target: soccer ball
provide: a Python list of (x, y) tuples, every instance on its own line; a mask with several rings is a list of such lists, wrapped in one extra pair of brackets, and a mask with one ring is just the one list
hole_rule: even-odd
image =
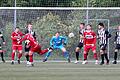
[(70, 38), (74, 37), (74, 33), (70, 32), (72, 33), (69, 33), (68, 37)]

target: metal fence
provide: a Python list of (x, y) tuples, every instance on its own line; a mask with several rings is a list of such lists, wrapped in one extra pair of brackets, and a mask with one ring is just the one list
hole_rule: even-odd
[[(38, 39), (38, 40), (43, 46), (43, 48), (45, 48), (49, 47), (49, 43), (50, 39), (54, 34), (57, 31), (61, 32), (61, 35), (68, 36), (69, 33), (72, 32), (76, 35), (75, 36), (74, 38), (68, 38), (67, 50), (71, 53), (72, 57), (73, 59), (75, 55), (75, 53), (74, 51), (79, 41), (79, 32), (78, 34), (79, 29), (79, 25), (82, 21), (83, 22), (87, 24), (87, 22), (92, 25), (94, 30), (97, 32), (97, 25), (99, 22), (103, 22), (105, 25), (107, 30), (108, 28), (109, 30), (112, 35), (112, 37), (110, 38), (108, 46), (109, 46), (108, 51), (110, 58), (113, 58), (114, 49), (115, 45), (112, 43), (115, 41), (113, 41), (115, 34), (116, 28), (119, 26), (120, 22), (120, 10), (118, 9), (108, 9), (110, 10), (103, 9), (105, 10), (97, 9), (89, 10), (88, 16), (88, 20), (86, 17), (87, 11), (86, 9), (67, 9), (69, 10), (63, 9), (26, 9), (22, 8), (24, 9), (17, 9), (16, 12), (16, 16), (15, 13), (14, 15), (15, 11), (14, 9), (1, 9), (0, 12), (0, 28), (1, 30), (4, 34), (7, 45), (4, 49), (6, 49), (6, 56), (10, 56), (11, 52), (11, 41), (10, 36), (15, 24), (14, 24), (16, 20), (16, 26), (21, 28), (22, 30), (23, 31), (26, 26), (27, 22), (32, 22), (33, 26), (33, 30), (36, 31)], [(59, 56), (62, 56), (62, 52), (58, 51), (57, 51), (53, 53), (53, 58), (59, 58)], [(89, 59), (90, 57), (92, 60), (92, 55), (90, 55)], [(99, 49), (99, 45), (97, 50), (98, 51)], [(82, 53), (80, 57), (82, 58)], [(93, 53), (89, 53), (91, 54)]]

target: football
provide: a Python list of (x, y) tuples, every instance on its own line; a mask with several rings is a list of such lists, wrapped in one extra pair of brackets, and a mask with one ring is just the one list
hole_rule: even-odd
[(72, 33), (69, 33), (68, 37), (70, 38), (74, 37), (74, 33), (70, 32)]

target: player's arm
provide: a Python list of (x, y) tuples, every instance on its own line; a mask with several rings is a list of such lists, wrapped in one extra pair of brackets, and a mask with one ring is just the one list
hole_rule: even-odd
[(50, 41), (50, 46), (54, 47), (53, 46), (53, 44), (54, 38), (53, 36)]
[(5, 42), (5, 40), (2, 33), (0, 33), (0, 36), (3, 42)]
[(114, 43), (116, 43), (118, 35), (117, 36), (117, 31), (114, 39)]
[(23, 35), (25, 36), (18, 41), (19, 44), (26, 40), (27, 40), (28, 35)]
[(83, 39), (84, 38), (82, 33), (79, 31), (80, 37), (80, 39)]
[(111, 37), (111, 34), (107, 31), (105, 31), (106, 37), (109, 38)]
[(17, 40), (17, 36), (16, 38), (12, 32), (11, 39), (13, 40)]
[(65, 37), (61, 36), (63, 41), (63, 44), (66, 45), (67, 43), (67, 37)]

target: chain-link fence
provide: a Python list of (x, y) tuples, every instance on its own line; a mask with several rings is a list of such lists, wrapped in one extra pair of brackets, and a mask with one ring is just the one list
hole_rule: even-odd
[(17, 8), (18, 7), (120, 7), (120, 1), (118, 0), (0, 0), (0, 6), (3, 7), (14, 7), (16, 3)]
[[(77, 45), (79, 41), (79, 24), (82, 22), (86, 23), (86, 10), (81, 9), (67, 10), (62, 9), (60, 10), (54, 9), (56, 10), (46, 9), (17, 9), (16, 12), (16, 26), (21, 28), (22, 30), (23, 31), (27, 25), (27, 22), (32, 22), (33, 26), (33, 30), (37, 33), (37, 37), (40, 44), (41, 43), (43, 48), (45, 48), (49, 47), (49, 43), (50, 39), (55, 33), (57, 31), (58, 31), (62, 34), (60, 35), (68, 36), (69, 33), (72, 32), (76, 35), (75, 36), (74, 38), (68, 38), (67, 50), (71, 53), (73, 59), (76, 53), (74, 52), (75, 48)], [(109, 30), (112, 35), (109, 42), (109, 50), (110, 58), (113, 58), (114, 48), (115, 46), (113, 42), (115, 34), (115, 32), (118, 25), (119, 27), (120, 21), (120, 10), (102, 10), (98, 9), (100, 10), (89, 10), (88, 22), (92, 25), (94, 30), (97, 32), (97, 25), (99, 22), (103, 22), (105, 25), (107, 30), (108, 28)], [(9, 57), (11, 54), (11, 38), (10, 38), (12, 30), (13, 30), (14, 22), (14, 11), (12, 8), (11, 10), (7, 9), (1, 9), (0, 12), (0, 28), (3, 33), (4, 33), (5, 39), (7, 43), (4, 49), (8, 52), (6, 52), (6, 57)], [(62, 52), (58, 51), (57, 51), (53, 53), (53, 57), (51, 58), (58, 58), (59, 60), (59, 56), (62, 56)], [(90, 55), (90, 58), (92, 58), (92, 55)], [(99, 45), (97, 50), (98, 51), (99, 49)], [(80, 57), (82, 58), (82, 53)]]

